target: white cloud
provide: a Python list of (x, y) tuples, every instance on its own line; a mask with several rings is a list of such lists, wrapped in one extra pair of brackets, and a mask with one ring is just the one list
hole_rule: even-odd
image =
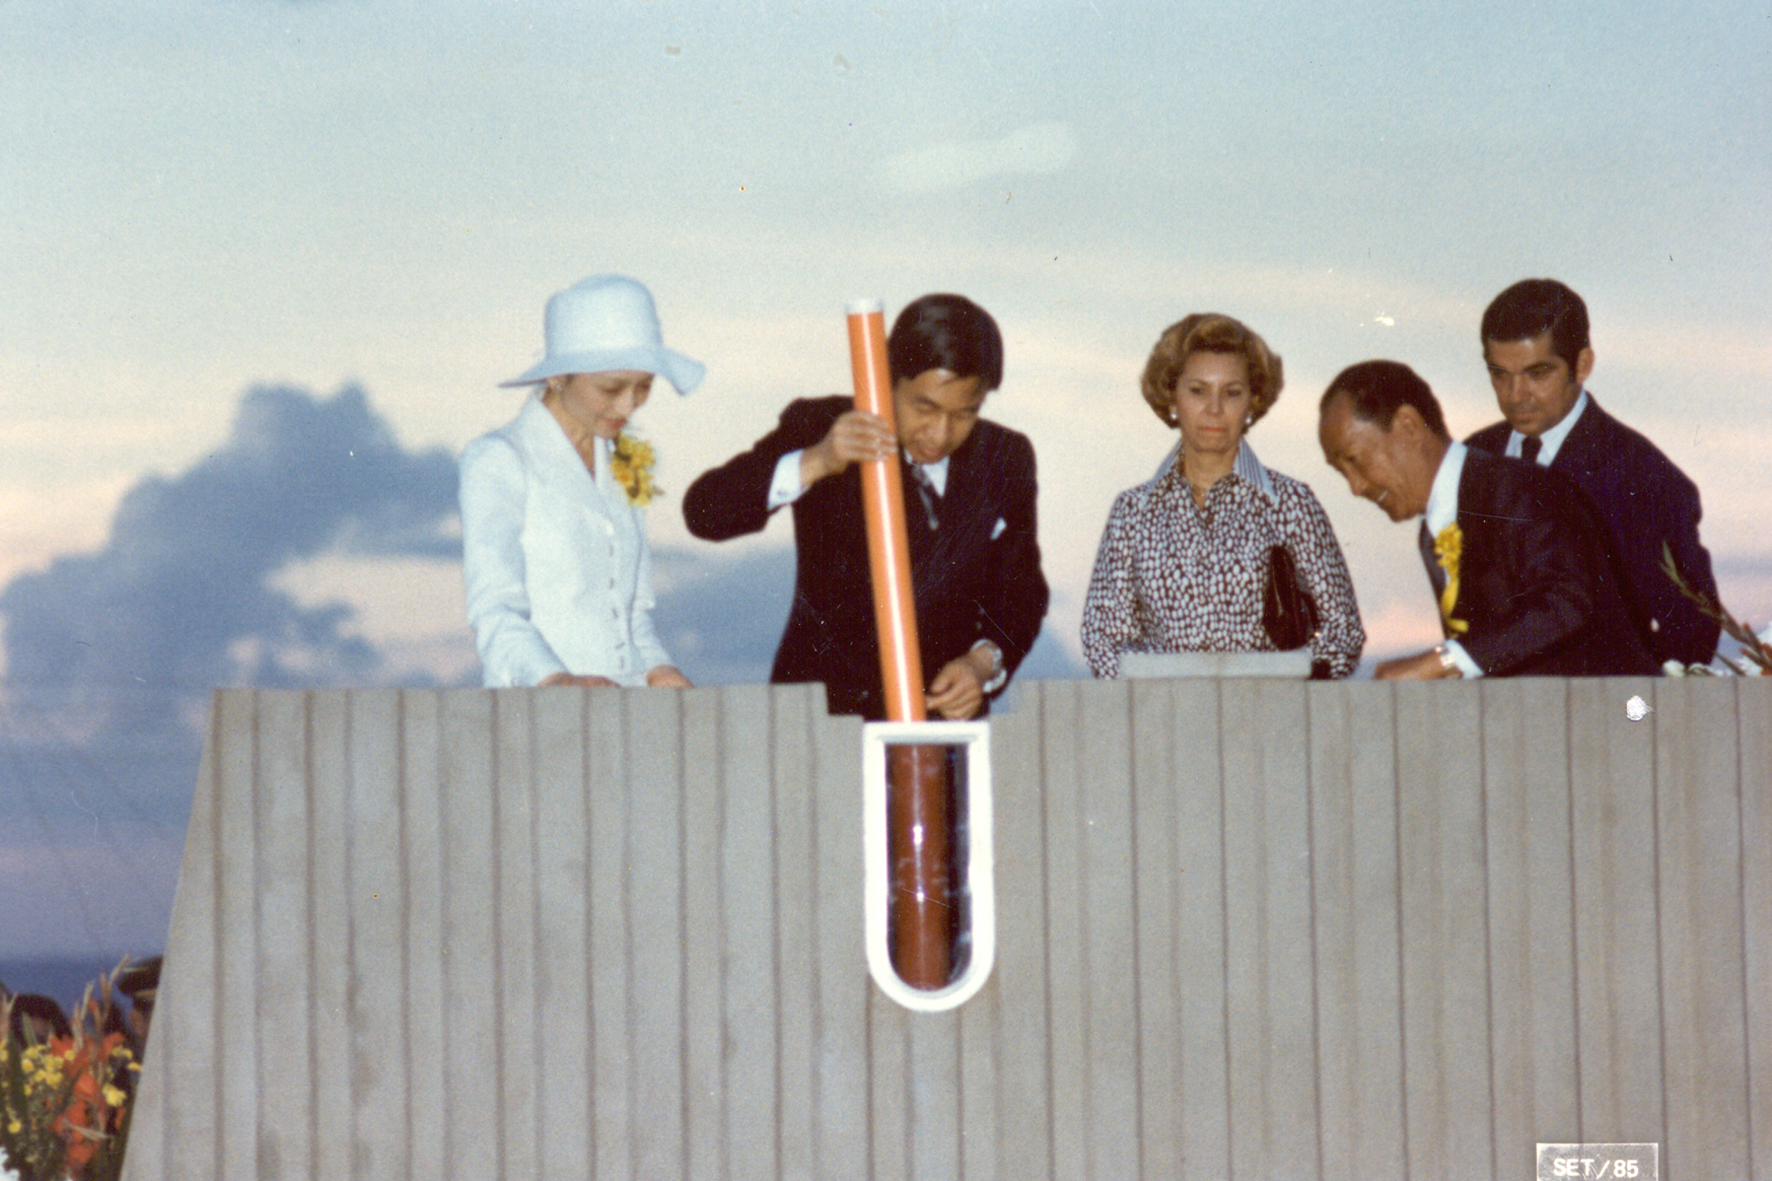
[(937, 144), (891, 157), (880, 166), (886, 182), (905, 193), (928, 193), (952, 190), (999, 176), (1054, 174), (1067, 168), (1079, 149), (1076, 134), (1066, 122), (1047, 122), (1028, 125), (1001, 138)]

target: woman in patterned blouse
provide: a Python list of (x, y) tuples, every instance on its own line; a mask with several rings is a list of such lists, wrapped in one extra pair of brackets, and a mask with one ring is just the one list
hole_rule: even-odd
[(1122, 652), (1230, 652), (1275, 650), (1263, 624), (1263, 604), (1272, 546), (1285, 545), (1294, 559), (1300, 581), (1318, 607), (1319, 627), (1309, 644), (1316, 674), (1343, 677), (1355, 670), (1365, 639), (1349, 573), (1327, 517), (1307, 485), (1261, 466), (1243, 438), (1247, 429), (1270, 409), (1283, 387), (1281, 359), (1250, 329), (1228, 316), (1193, 313), (1165, 330), (1151, 353), (1142, 380), (1142, 393), (1156, 415), (1182, 435), (1174, 456), (1151, 481), (1120, 493), (1112, 508), (1089, 585), (1081, 629), (1084, 652), (1097, 678), (1116, 677)]

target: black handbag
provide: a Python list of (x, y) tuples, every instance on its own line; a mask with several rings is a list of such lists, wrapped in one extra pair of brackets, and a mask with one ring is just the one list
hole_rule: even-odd
[(1263, 617), (1264, 628), (1277, 649), (1287, 651), (1306, 646), (1319, 629), (1319, 617), (1316, 605), (1300, 583), (1295, 563), (1286, 545), (1274, 545), (1269, 553), (1270, 562), (1264, 594)]

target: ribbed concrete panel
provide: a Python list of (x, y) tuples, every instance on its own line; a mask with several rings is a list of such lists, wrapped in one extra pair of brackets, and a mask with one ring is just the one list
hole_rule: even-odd
[(1402, 1055), (1408, 1171), (1410, 1176), (1432, 1176), (1457, 1161), (1465, 1176), (1500, 1176), (1511, 1162), (1497, 1160), (1492, 1135), (1490, 1024), (1483, 764), (1479, 756), (1484, 685), (1477, 683), (1412, 683), (1396, 689), (1398, 811), (1403, 1034)]
[(1564, 1142), (1578, 1139), (1579, 1097), (1575, 1027), (1567, 1018), (1575, 996), (1574, 914), (1567, 681), (1536, 678), (1516, 686), (1512, 708), (1496, 709), (1485, 696), (1480, 743), (1486, 801), (1485, 832), (1491, 1039), (1498, 1172), (1516, 1167), (1516, 1155), (1507, 1146), (1531, 1143), (1535, 1130), (1570, 1129)]
[(1740, 783), (1737, 716), (1727, 704), (1720, 708), (1690, 686), (1676, 685), (1658, 695), (1657, 782), (1658, 903), (1665, 1054), (1663, 1068), (1669, 1136), (1667, 1151), (1692, 1176), (1749, 1176), (1748, 1071), (1744, 971), (1732, 967), (1743, 962), (1741, 797), (1726, 785)]
[(1321, 1177), (1343, 1179), (1407, 1175), (1403, 1039), (1404, 1031), (1400, 862), (1398, 857), (1400, 788), (1395, 737), (1396, 700), (1390, 692), (1346, 692), (1340, 685), (1311, 685), (1310, 698), (1311, 865), (1313, 873), (1315, 1024), (1319, 1057), (1318, 1129)]
[(1736, 859), (1742, 870), (1742, 897), (1748, 1069), (1748, 1127), (1752, 1129), (1747, 1176), (1772, 1179), (1772, 1057), (1772, 977), (1772, 891), (1772, 859), (1762, 854), (1772, 847), (1772, 722), (1772, 711), (1757, 699), (1743, 697), (1737, 701), (1738, 747), (1740, 758), (1741, 852)]
[[(1529, 1176), (1535, 1141), (1659, 1141), (1665, 1178), (1772, 1177), (1772, 722), (1772, 683), (1732, 681), (1534, 681), (1405, 686), (1193, 679), (1029, 684), (992, 731), (999, 941), (993, 978), (957, 1012), (912, 1015), (872, 986), (863, 957), (860, 722), (824, 716), (818, 689), (221, 692), (214, 702), (126, 1176), (133, 1181), (197, 1178), (705, 1178), (1044, 1179)], [(1632, 693), (1655, 706), (1643, 723), (1624, 714)]]
[[(1667, 1142), (1662, 1061), (1657, 829), (1655, 813), (1657, 733), (1664, 720), (1652, 713), (1653, 725), (1618, 725), (1618, 689), (1612, 683), (1569, 683), (1574, 901), (1576, 1057), (1581, 1097), (1579, 1140)], [(1649, 683), (1620, 682), (1632, 692), (1652, 701)]]

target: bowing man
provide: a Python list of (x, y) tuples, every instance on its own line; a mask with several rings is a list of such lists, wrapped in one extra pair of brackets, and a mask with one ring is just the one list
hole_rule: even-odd
[(771, 431), (746, 451), (700, 476), (685, 493), (682, 511), (691, 534), (712, 541), (760, 531), (777, 509), (791, 505), (796, 541), (795, 594), (769, 679), (774, 683), (823, 682), (830, 712), (884, 718), (885, 705), (858, 463), (898, 455), (901, 463), (916, 619), (930, 715), (958, 721), (984, 714), (1036, 640), (1049, 599), (1036, 536), (1034, 452), (1025, 436), (979, 417), (983, 401), (1002, 382), (1003, 346), (997, 324), (982, 308), (962, 296), (932, 293), (915, 300), (898, 315), (886, 342), (897, 431), (841, 395), (792, 401)]
[(1424, 515), (1419, 544), (1440, 611), (1444, 642), (1425, 652), (1385, 662), (1374, 671), (1380, 680), (1529, 675), (1575, 676), (1651, 674), (1658, 670), (1626, 607), (1604, 549), (1603, 535), (1581, 498), (1568, 495), (1561, 480), (1534, 466), (1466, 447), (1450, 438), (1438, 403), (1425, 381), (1402, 363), (1377, 359), (1352, 366), (1333, 379), (1320, 404), (1319, 437), (1326, 461), (1346, 478), (1354, 494), (1372, 500), (1396, 522)]

